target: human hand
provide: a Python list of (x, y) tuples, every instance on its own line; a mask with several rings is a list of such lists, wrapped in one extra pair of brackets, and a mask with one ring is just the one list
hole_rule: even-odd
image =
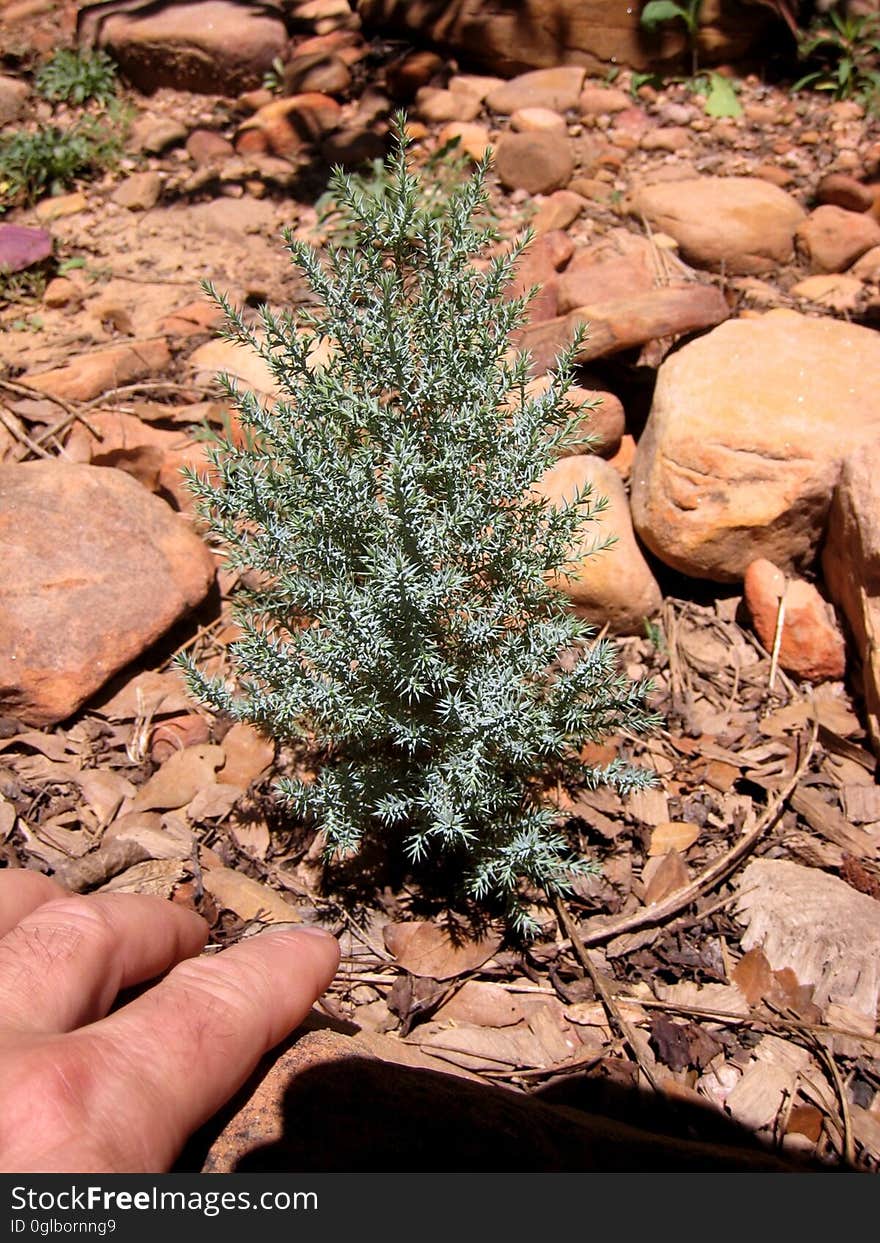
[[(25, 870), (0, 869), (0, 1172), (162, 1172), (169, 1169), (189, 1136), (235, 1093), (263, 1055), (293, 1030), (334, 977), (340, 953), (333, 936), (315, 929), (262, 933), (212, 956), (198, 957), (209, 935), (205, 921), (190, 910), (155, 897), (130, 894), (70, 895), (46, 876)], [(161, 977), (157, 983), (110, 1014), (119, 991)]]

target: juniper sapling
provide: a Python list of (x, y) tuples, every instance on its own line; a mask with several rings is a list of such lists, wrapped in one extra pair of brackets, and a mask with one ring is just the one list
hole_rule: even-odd
[[(331, 253), (328, 261), (287, 233), (286, 246), (318, 309), (296, 315), (260, 308), (258, 330), (208, 285), (226, 316), (225, 337), (254, 349), (272, 370), (280, 395), (272, 405), (222, 379), (248, 437), (245, 444), (222, 440), (212, 452), (215, 478), (188, 476), (202, 513), (228, 550), (229, 565), (258, 572), (261, 585), (238, 596), (237, 616), (244, 634), (231, 648), (236, 685), (207, 676), (185, 660), (189, 687), (201, 701), (284, 742), (308, 739), (324, 760), (313, 783), (281, 780), (277, 792), (294, 815), (309, 818), (323, 830), (328, 854), (350, 855), (366, 837), (395, 836), (413, 863), (442, 855), (451, 861), (463, 895), (506, 914), (513, 928), (526, 933), (534, 928), (523, 899), (524, 884), (564, 893), (572, 875), (593, 865), (571, 854), (554, 797), (559, 788), (608, 783), (625, 792), (652, 784), (652, 774), (617, 760), (601, 768), (584, 764), (578, 749), (615, 731), (644, 731), (657, 719), (644, 707), (649, 684), (631, 682), (618, 671), (614, 648), (574, 616), (554, 580), (605, 502), (586, 492), (557, 509), (533, 490), (543, 474), (581, 435), (577, 414), (566, 398), (579, 339), (558, 362), (548, 392), (529, 394), (529, 358), (509, 351), (509, 335), (523, 320), (528, 297), (504, 297), (527, 237), (478, 268), (495, 235), (473, 219), (485, 201), (488, 158), (450, 196), (444, 214), (420, 209), (420, 185), (408, 166), (403, 116), (397, 116), (385, 195), (365, 197), (355, 179), (336, 169), (331, 188), (357, 231), (358, 245)], [(319, 366), (309, 357), (320, 344), (330, 359)]]

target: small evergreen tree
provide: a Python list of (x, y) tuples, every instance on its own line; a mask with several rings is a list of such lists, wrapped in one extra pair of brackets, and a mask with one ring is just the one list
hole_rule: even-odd
[[(578, 342), (560, 359), (549, 392), (528, 395), (528, 358), (511, 354), (508, 334), (521, 323), (528, 298), (503, 298), (527, 237), (480, 271), (473, 262), (495, 239), (472, 219), (485, 200), (486, 162), (451, 194), (444, 214), (420, 208), (420, 186), (408, 168), (403, 116), (397, 117), (385, 194), (365, 197), (354, 179), (337, 170), (331, 187), (354, 224), (358, 245), (333, 252), (327, 264), (288, 233), (287, 246), (318, 307), (297, 317), (261, 308), (259, 335), (208, 285), (227, 317), (226, 337), (255, 349), (272, 370), (282, 396), (271, 406), (222, 379), (250, 439), (242, 447), (223, 440), (212, 453), (216, 479), (188, 476), (203, 514), (229, 551), (230, 565), (260, 571), (261, 586), (237, 597), (243, 637), (231, 647), (238, 685), (207, 677), (185, 660), (189, 688), (203, 702), (284, 741), (308, 738), (323, 761), (314, 782), (280, 781), (277, 790), (291, 810), (321, 826), (329, 853), (351, 854), (368, 835), (396, 833), (412, 863), (441, 853), (451, 859), (465, 896), (501, 907), (519, 932), (531, 927), (520, 892), (523, 880), (555, 893), (591, 864), (571, 855), (552, 796), (557, 788), (609, 783), (625, 792), (651, 784), (652, 774), (618, 760), (600, 769), (583, 764), (577, 749), (620, 729), (643, 730), (656, 720), (643, 706), (648, 684), (631, 682), (618, 672), (612, 644), (594, 639), (550, 580), (565, 567), (572, 545), (605, 504), (586, 493), (557, 509), (533, 490), (544, 472), (579, 435), (578, 415), (565, 398)], [(332, 348), (329, 362), (315, 367), (309, 355), (322, 340)]]

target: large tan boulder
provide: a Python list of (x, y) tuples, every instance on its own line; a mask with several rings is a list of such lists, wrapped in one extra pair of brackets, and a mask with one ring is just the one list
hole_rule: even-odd
[[(570, 554), (572, 577), (559, 576), (556, 584), (570, 598), (577, 614), (596, 626), (608, 625), (612, 632), (622, 634), (643, 633), (644, 620), (657, 612), (662, 603), (660, 590), (634, 538), (625, 489), (617, 471), (600, 457), (587, 454), (561, 458), (542, 478), (536, 490), (558, 505), (571, 501), (587, 484), (592, 488), (591, 503), (604, 496), (609, 503), (597, 521), (588, 525), (581, 542)], [(615, 541), (612, 547), (592, 554), (593, 545), (610, 538)]]
[(147, 94), (161, 87), (207, 93), (232, 94), (259, 86), (274, 60), (283, 55), (287, 41), (287, 30), (280, 11), (274, 15), (268, 7), (243, 5), (224, 0), (194, 0), (190, 3), (149, 6), (132, 11), (86, 14), (80, 28), (84, 41), (95, 41), (113, 55), (130, 83)]
[(844, 457), (855, 448), (880, 437), (880, 333), (839, 320), (809, 318), (788, 310), (774, 310), (761, 317), (728, 321), (669, 357), (660, 368), (651, 412), (638, 448), (632, 477), (632, 510), (635, 527), (645, 544), (669, 565), (691, 575), (728, 583), (741, 580), (749, 563), (762, 556), (785, 571), (810, 563), (816, 554)]
[(685, 259), (696, 266), (736, 274), (761, 274), (793, 259), (795, 234), (806, 214), (795, 199), (785, 191), (759, 178), (702, 176), (669, 182), (654, 182), (635, 187), (631, 205), (635, 214), (645, 217), (654, 228), (675, 238)]
[(0, 584), (0, 711), (33, 726), (48, 726), (67, 718), (114, 674), (138, 656), (207, 595), (216, 574), (212, 555), (187, 522), (123, 471), (50, 460), (0, 466), (0, 543), (4, 550), (4, 571)]
[(862, 663), (862, 685), (869, 731), (874, 750), (880, 755), (880, 471), (880, 439), (862, 446), (845, 459), (831, 508), (827, 537), (822, 557), (822, 567), (828, 593), (841, 609), (849, 622)]
[[(357, 9), (367, 28), (407, 35), (415, 42), (429, 40), (505, 77), (531, 69), (568, 64), (583, 65), (595, 71), (616, 63), (643, 69), (685, 63), (686, 41), (681, 23), (667, 23), (652, 37), (640, 27), (640, 5), (611, 0), (520, 0), (516, 3), (488, 3), (484, 0), (358, 0)], [(726, 0), (704, 0), (701, 6), (699, 44), (702, 64), (734, 60), (758, 46), (776, 20), (764, 6), (733, 4)]]

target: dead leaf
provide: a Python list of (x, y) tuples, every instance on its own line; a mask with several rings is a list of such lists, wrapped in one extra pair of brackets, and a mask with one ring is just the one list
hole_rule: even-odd
[(815, 1144), (818, 1140), (822, 1131), (824, 1116), (814, 1105), (797, 1105), (792, 1108), (788, 1121), (786, 1134), (796, 1133), (802, 1135)]
[(644, 904), (648, 906), (658, 903), (689, 883), (690, 875), (685, 863), (678, 851), (672, 850), (656, 861), (651, 859), (644, 869), (643, 878), (645, 885)]
[(518, 1068), (544, 1067), (546, 1054), (542, 1044), (525, 1024), (500, 1029), (469, 1025), (447, 1025), (430, 1021), (414, 1029), (407, 1040), (433, 1055), (470, 1070), (480, 1072)]
[(231, 911), (243, 921), (260, 920), (267, 923), (286, 922), (301, 922), (295, 907), (287, 903), (281, 895), (257, 881), (229, 868), (222, 867), (206, 871), (203, 876), (204, 888), (221, 907)]
[(58, 871), (58, 880), (72, 892), (81, 893), (106, 885), (108, 881), (143, 861), (153, 858), (146, 846), (135, 839), (114, 839)]
[(50, 760), (61, 763), (69, 759), (67, 744), (65, 737), (34, 730), (24, 732), (5, 739), (0, 739), (0, 752), (12, 748), (23, 746), (37, 751)]
[(690, 847), (698, 838), (700, 834), (700, 827), (693, 823), (681, 821), (668, 821), (657, 826), (652, 832), (648, 852), (648, 856), (661, 856), (673, 851), (682, 853)]
[(524, 1012), (516, 997), (500, 985), (490, 982), (467, 980), (448, 1002), (435, 1012), (436, 1021), (462, 1023), (485, 1027), (507, 1027), (524, 1020)]
[(114, 816), (125, 799), (136, 797), (137, 789), (132, 783), (119, 774), (107, 769), (86, 769), (79, 774), (76, 780), (85, 800), (94, 812), (100, 825), (107, 824)]
[(5, 841), (13, 831), (16, 821), (16, 813), (14, 805), (0, 796), (0, 841)]
[(245, 790), (273, 764), (275, 756), (275, 744), (251, 725), (239, 722), (235, 723), (223, 739), (226, 762), (218, 774), (218, 780)]
[(132, 804), (132, 811), (177, 809), (186, 806), (204, 786), (215, 783), (215, 771), (224, 762), (224, 750), (220, 746), (206, 744), (188, 748), (171, 755), (140, 789)]
[(692, 1066), (703, 1070), (722, 1049), (722, 1045), (703, 1029), (692, 1022), (674, 1022), (662, 1015), (654, 1015), (651, 1019), (651, 1043), (659, 1061), (674, 1071), (682, 1071)]
[(238, 822), (234, 820), (227, 826), (231, 838), (240, 851), (250, 858), (262, 861), (267, 858), (271, 844), (271, 836), (269, 828), (265, 821), (261, 820), (254, 822)]
[(872, 1017), (876, 1012), (880, 990), (880, 902), (857, 892), (840, 879), (785, 860), (758, 859), (749, 864), (740, 878), (735, 914), (747, 926), (741, 942), (746, 950), (760, 945), (774, 970), (790, 968), (800, 982), (815, 987), (815, 1003), (820, 1007), (832, 1000)]
[(242, 789), (237, 785), (217, 782), (202, 787), (187, 806), (187, 816), (192, 823), (204, 820), (215, 820), (225, 818), (242, 796)]
[(100, 892), (125, 892), (146, 893), (165, 898), (170, 898), (176, 886), (187, 874), (186, 864), (176, 860), (148, 860), (136, 864), (111, 880), (101, 888)]
[(115, 680), (110, 686), (115, 689), (103, 703), (99, 698), (90, 703), (90, 710), (111, 721), (128, 721), (143, 717), (191, 712), (193, 702), (186, 689), (182, 676), (177, 669), (173, 668), (162, 672), (146, 671), (129, 680), (120, 688)]
[(484, 964), (500, 947), (502, 939), (501, 934), (493, 934), (475, 941), (465, 928), (454, 939), (448, 930), (430, 922), (387, 923), (383, 931), (385, 946), (403, 968), (414, 975), (443, 980), (473, 971)]
[(653, 826), (657, 826), (669, 822), (669, 810), (666, 792), (658, 788), (647, 788), (628, 795), (624, 800), (624, 805), (628, 816), (636, 822)]

